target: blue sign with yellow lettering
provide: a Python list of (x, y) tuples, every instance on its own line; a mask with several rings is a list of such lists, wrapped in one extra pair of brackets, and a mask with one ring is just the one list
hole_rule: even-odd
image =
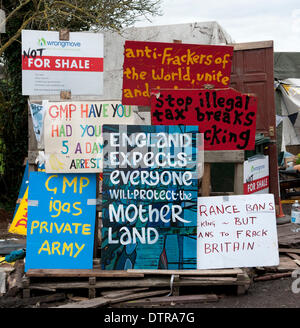
[(31, 172), (29, 179), (28, 212), (27, 237), (27, 243), (25, 267), (25, 272), (29, 269), (91, 269), (93, 265), (93, 256), (94, 236), (96, 212), (96, 174), (47, 174), (43, 172)]

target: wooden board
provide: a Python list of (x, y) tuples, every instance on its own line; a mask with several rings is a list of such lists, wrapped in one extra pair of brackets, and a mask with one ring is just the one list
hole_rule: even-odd
[(281, 272), (292, 271), (298, 268), (298, 266), (292, 259), (287, 256), (280, 256), (280, 263), (278, 267), (277, 268), (278, 271)]
[(128, 295), (121, 297), (113, 299), (108, 298), (104, 297), (100, 297), (89, 300), (86, 300), (75, 303), (71, 303), (69, 304), (59, 306), (58, 308), (96, 308), (104, 306), (109, 304), (113, 304), (125, 301), (131, 300), (159, 295), (163, 295), (168, 293), (170, 291), (166, 290), (159, 290), (161, 291), (156, 291), (140, 293)]
[(180, 304), (193, 304), (211, 302), (217, 302), (218, 300), (218, 296), (214, 294), (204, 294), (202, 295), (189, 295), (179, 296), (159, 297), (155, 297), (151, 298), (125, 302), (121, 303), (113, 307), (147, 307), (168, 306), (172, 306)]
[(26, 277), (104, 277), (115, 278), (119, 277), (124, 278), (143, 278), (144, 274), (143, 273), (123, 271), (112, 270), (90, 269), (31, 269), (26, 272)]
[(175, 275), (194, 275), (199, 276), (197, 275), (206, 276), (222, 276), (235, 275), (243, 273), (242, 269), (237, 268), (235, 269), (222, 269), (200, 270), (152, 270), (132, 269), (128, 269), (127, 272), (130, 273), (141, 273), (145, 275)]
[(222, 151), (205, 151), (204, 154), (204, 162), (207, 163), (243, 163), (244, 161), (244, 151), (240, 150), (231, 151), (229, 150), (224, 150)]
[[(124, 279), (112, 280), (114, 279), (96, 281), (92, 286), (92, 288), (127, 288), (156, 287), (158, 288), (169, 287), (171, 282), (169, 277), (162, 277), (156, 278), (150, 277), (152, 278), (137, 279)], [(230, 278), (226, 277), (218, 279), (209, 278), (204, 278), (200, 280), (192, 277), (187, 279), (181, 278), (177, 281), (172, 282), (174, 287), (179, 286), (209, 286), (232, 285), (249, 285), (250, 279), (241, 275), (236, 278)], [(46, 282), (42, 283), (30, 283), (28, 287), (30, 289), (42, 289), (49, 290), (49, 288), (53, 290), (60, 289), (78, 289), (91, 288), (88, 282)]]

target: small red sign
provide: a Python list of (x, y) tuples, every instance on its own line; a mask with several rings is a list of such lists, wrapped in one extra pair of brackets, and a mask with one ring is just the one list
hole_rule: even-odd
[(43, 56), (30, 57), (22, 55), (22, 70), (33, 70), (56, 71), (74, 71), (97, 72), (103, 72), (103, 58), (83, 57), (70, 57), (48, 56)]
[(150, 90), (167, 88), (176, 89), (197, 89), (209, 84), (215, 88), (221, 88), (228, 87), (230, 83), (231, 64), (233, 53), (233, 46), (185, 44), (153, 42), (127, 41), (125, 43), (123, 74), (123, 86), (122, 103), (125, 105), (133, 105), (150, 106)]
[(151, 96), (151, 117), (153, 125), (199, 125), (199, 132), (204, 134), (204, 150), (252, 150), (255, 146), (256, 116), (257, 110), (257, 101), (256, 97), (241, 93), (231, 88), (210, 90), (206, 89), (188, 90), (172, 90), (168, 89), (162, 90), (153, 90)]
[(265, 189), (269, 188), (269, 176), (265, 176), (267, 177), (260, 178), (256, 180), (246, 183), (244, 183), (244, 194), (251, 194)]

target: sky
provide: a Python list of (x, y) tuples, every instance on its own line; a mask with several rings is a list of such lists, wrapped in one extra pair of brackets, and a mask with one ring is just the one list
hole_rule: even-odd
[(136, 27), (155, 25), (167, 25), (200, 22), (216, 21), (231, 37), (236, 43), (259, 41), (274, 40), (274, 52), (300, 52), (300, 0), (162, 0), (161, 9), (164, 15), (151, 18), (151, 24), (145, 20), (135, 24)]

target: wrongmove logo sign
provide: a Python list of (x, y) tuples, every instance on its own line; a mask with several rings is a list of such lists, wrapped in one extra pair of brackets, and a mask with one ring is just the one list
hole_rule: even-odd
[(38, 39), (38, 45), (43, 47), (47, 46), (54, 47), (66, 48), (68, 47), (75, 48), (79, 48), (81, 47), (81, 43), (77, 41), (67, 41), (47, 40), (43, 37), (42, 37)]

